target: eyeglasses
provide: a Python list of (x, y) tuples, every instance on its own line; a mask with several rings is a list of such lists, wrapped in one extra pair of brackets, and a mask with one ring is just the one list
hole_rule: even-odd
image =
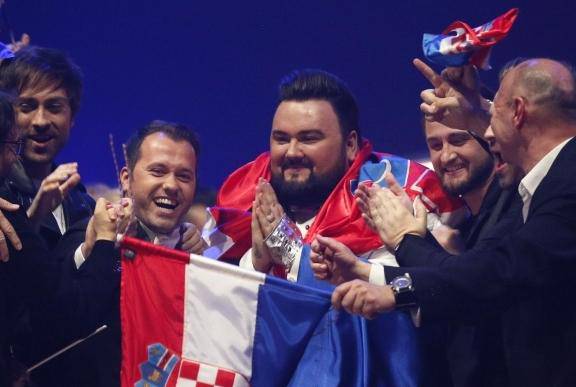
[(17, 156), (19, 157), (21, 155), (23, 148), (24, 144), (24, 140), (20, 140), (16, 141), (0, 141), (0, 144), (5, 144), (9, 145), (9, 149)]

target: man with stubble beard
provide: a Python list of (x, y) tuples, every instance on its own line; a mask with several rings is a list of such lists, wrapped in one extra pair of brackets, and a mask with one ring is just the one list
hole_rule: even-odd
[[(498, 155), (491, 153), (489, 143), (495, 146), (495, 140), (490, 128), (488, 115), (479, 115), (475, 121), (471, 121), (464, 105), (461, 110), (452, 109), (448, 115), (442, 105), (450, 98), (460, 97), (460, 101), (464, 100), (462, 93), (481, 98), (472, 91), (479, 89), (474, 67), (448, 68), (440, 76), (424, 63), (416, 59), (415, 65), (435, 88), (422, 91), (425, 135), (431, 161), (442, 182), (442, 186), (449, 194), (463, 198), (472, 215), (458, 228), (463, 250), (470, 250), (484, 240), (495, 244), (495, 237), (502, 237), (507, 230), (501, 227), (499, 235), (489, 234), (499, 222), (508, 223), (507, 216), (519, 199), (514, 189), (522, 178), (518, 168), (502, 163)], [(501, 339), (498, 333), (498, 319), (492, 316), (473, 323), (445, 325), (446, 342), (441, 345), (445, 351), (450, 375), (454, 386), (497, 386), (506, 383)], [(420, 254), (417, 261), (404, 260), (399, 263), (404, 266), (414, 266), (424, 262), (428, 254)], [(438, 249), (431, 244), (431, 254)], [(440, 325), (436, 324), (431, 329), (442, 329)], [(437, 351), (430, 358), (439, 358)], [(440, 337), (435, 330), (434, 338)]]
[(0, 68), (0, 88), (17, 95), (15, 106), (17, 125), (25, 142), (21, 161), (14, 164), (6, 182), (6, 188), (16, 199), (18, 204), (25, 209), (32, 225), (36, 227), (50, 249), (54, 248), (67, 229), (76, 222), (91, 215), (95, 205), (94, 201), (86, 192), (80, 181), (78, 166), (75, 162), (56, 165), (54, 160), (68, 141), (75, 117), (79, 110), (82, 91), (82, 75), (79, 68), (63, 52), (49, 48), (30, 46), (18, 51), (13, 58), (6, 60)]

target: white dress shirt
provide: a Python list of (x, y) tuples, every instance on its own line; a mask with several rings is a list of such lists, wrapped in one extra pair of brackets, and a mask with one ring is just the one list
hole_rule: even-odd
[(529, 171), (521, 181), (518, 187), (518, 190), (523, 202), (522, 214), (524, 222), (526, 222), (532, 198), (536, 190), (550, 169), (553, 163), (562, 149), (573, 137), (571, 137), (559, 144), (548, 153)]

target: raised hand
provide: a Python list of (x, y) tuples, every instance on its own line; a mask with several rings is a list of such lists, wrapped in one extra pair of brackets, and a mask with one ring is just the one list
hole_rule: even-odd
[(96, 241), (100, 239), (104, 240), (115, 241), (118, 233), (123, 233), (126, 229), (132, 217), (132, 200), (123, 197), (118, 203), (113, 203), (103, 198), (99, 198), (96, 203), (96, 207), (94, 213), (89, 222), (85, 234), (85, 240), (81, 247), (83, 256), (88, 259)]
[(447, 67), (440, 75), (420, 59), (414, 59), (413, 64), (430, 83), (434, 89), (427, 89), (421, 92), (422, 103), (419, 108), (427, 120), (442, 122), (452, 127), (470, 130), (482, 135), (488, 126), (489, 122), (489, 102), (482, 98), (480, 92), (480, 84), (476, 69), (471, 65), (460, 67)]
[(334, 308), (338, 309), (342, 308), (348, 312), (354, 314), (358, 314), (368, 319), (372, 319), (379, 313), (387, 312), (393, 310), (396, 304), (394, 294), (389, 286), (383, 286), (373, 285), (361, 280), (354, 280), (342, 284), (335, 289), (332, 295), (332, 304)]
[(15, 211), (19, 209), (19, 205), (11, 203), (4, 199), (0, 199), (0, 221), (0, 261), (4, 262), (8, 261), (9, 257), (9, 252), (7, 243), (6, 239), (8, 239), (12, 245), (16, 250), (22, 250), (22, 244), (17, 234), (12, 225), (6, 218), (1, 211)]
[(21, 36), (20, 40), (16, 41), (14, 41), (6, 46), (9, 48), (13, 53), (15, 53), (21, 49), (30, 45), (31, 40), (29, 35), (25, 33), (24, 32)]
[(393, 249), (398, 245), (406, 234), (413, 234), (423, 237), (426, 232), (427, 211), (424, 205), (418, 196), (414, 202), (414, 216), (410, 209), (406, 208), (406, 204), (388, 188), (360, 186), (356, 193), (358, 205), (363, 213), (363, 217), (370, 226), (374, 230), (378, 233), (384, 243), (388, 248)]
[(264, 241), (266, 238), (275, 228), (284, 214), (284, 210), (278, 201), (274, 191), (270, 184), (265, 180), (261, 178), (257, 184), (255, 192), (255, 198), (252, 208), (252, 252), (253, 264), (256, 270), (263, 272), (268, 272), (273, 262), (273, 258)]
[(46, 216), (59, 206), (68, 194), (70, 190), (78, 184), (81, 178), (78, 172), (78, 164), (74, 162), (60, 165), (49, 175), (43, 180), (38, 191), (27, 212), (28, 217), (33, 225), (37, 226), (45, 216)]
[(315, 277), (321, 280), (327, 280), (336, 285), (354, 279), (358, 279), (368, 280), (370, 273), (370, 264), (362, 261), (346, 246), (337, 240), (317, 235), (311, 245), (311, 254), (310, 252), (311, 266)]
[(207, 245), (197, 227), (194, 224), (188, 223), (186, 225), (186, 229), (182, 235), (180, 250), (188, 252), (193, 254), (202, 255), (207, 247)]

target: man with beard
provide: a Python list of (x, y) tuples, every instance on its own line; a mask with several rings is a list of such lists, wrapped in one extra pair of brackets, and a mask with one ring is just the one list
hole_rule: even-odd
[[(370, 181), (385, 185), (382, 178), (386, 171), (393, 171), (401, 178), (408, 196), (412, 199), (421, 194), (432, 213), (429, 224), (431, 229), (439, 224), (439, 218), (445, 221), (462, 213), (461, 203), (448, 198), (441, 189), (437, 177), (421, 165), (396, 156), (372, 152), (371, 144), (360, 136), (359, 114), (355, 99), (344, 83), (333, 75), (319, 70), (294, 71), (282, 80), (279, 89), (279, 102), (273, 119), (270, 137), (270, 151), (233, 173), (222, 186), (218, 198), (218, 206), (252, 210), (252, 249), (243, 256), (239, 264), (243, 267), (264, 272), (270, 271), (294, 281), (299, 279), (300, 260), (299, 253), (292, 254), (293, 261), (282, 261), (281, 254), (271, 254), (263, 241), (280, 222), (281, 218), (292, 221), (308, 243), (319, 232), (350, 243), (353, 249), (372, 261), (395, 264), (394, 256), (384, 249), (376, 250), (382, 246), (376, 235), (366, 227), (354, 202), (352, 191), (359, 183)], [(364, 274), (367, 280), (370, 272)]]
[[(437, 267), (384, 268), (386, 277), (391, 280), (391, 287), (372, 286), (364, 281), (353, 281), (340, 285), (333, 294), (333, 305), (369, 317), (407, 305), (420, 307), (423, 318), (428, 320), (449, 319), (456, 322), (492, 313), (500, 314), (499, 332), (502, 336), (507, 386), (575, 385), (576, 377), (573, 360), (576, 355), (576, 313), (569, 307), (575, 295), (576, 249), (574, 238), (576, 203), (576, 188), (573, 177), (565, 172), (574, 166), (576, 151), (576, 80), (574, 71), (569, 65), (548, 59), (531, 59), (514, 63), (502, 73), (500, 87), (491, 108), (491, 131), (503, 159), (518, 167), (525, 174), (518, 187), (521, 203), (513, 221), (505, 228), (499, 226), (493, 232), (509, 232), (496, 243), (480, 246), (457, 257), (444, 254), (437, 257)], [(417, 208), (415, 215), (408, 213), (394, 194), (385, 189), (367, 189), (362, 199), (369, 218), (387, 244), (399, 246), (397, 253), (399, 260), (422, 250), (425, 216), (423, 208)], [(354, 259), (344, 245), (335, 242), (323, 258), (329, 261), (345, 261)]]
[[(493, 244), (509, 230), (491, 236), (492, 229), (501, 222), (509, 223), (509, 213), (514, 207), (513, 202), (519, 200), (514, 189), (520, 179), (518, 169), (499, 162), (496, 169), (494, 158), (489, 147), (489, 143), (495, 144), (494, 137), (489, 128), (489, 118), (487, 114), (477, 116), (474, 130), (467, 130), (466, 125), (470, 124), (464, 103), (459, 111), (452, 109), (449, 115), (440, 107), (449, 98), (457, 96), (462, 100), (467, 90), (471, 95), (478, 87), (476, 72), (472, 66), (445, 69), (441, 77), (423, 62), (415, 59), (414, 64), (431, 83), (434, 88), (422, 92), (425, 134), (431, 161), (446, 192), (463, 198), (472, 214), (458, 229), (463, 240), (463, 250), (470, 250), (485, 240)], [(451, 324), (447, 331), (446, 343), (440, 344), (446, 352), (453, 386), (497, 386), (506, 383), (501, 339), (498, 333), (498, 317), (490, 316), (472, 323), (462, 324)], [(435, 262), (429, 257), (438, 251), (437, 245), (430, 243), (429, 249), (418, 254), (411, 254), (398, 262), (402, 266), (415, 266)], [(430, 328), (433, 333), (442, 327), (434, 323)], [(431, 358), (439, 358), (438, 350), (432, 350)], [(433, 343), (438, 341), (429, 336)], [(437, 338), (441, 335), (433, 334)]]
[[(69, 273), (71, 286), (66, 289), (71, 298), (65, 310), (70, 315), (69, 330), (80, 338), (106, 323), (108, 328), (60, 360), (68, 369), (67, 382), (72, 385), (93, 386), (119, 386), (121, 340), (119, 308), (120, 290), (119, 251), (111, 251), (105, 259), (93, 256), (100, 239), (115, 242), (118, 232), (129, 234), (152, 243), (201, 255), (206, 245), (195, 227), (185, 222), (186, 215), (193, 202), (196, 186), (197, 160), (201, 147), (195, 133), (184, 125), (156, 120), (137, 131), (128, 141), (126, 149), (127, 164), (121, 171), (122, 189), (131, 200), (131, 206), (124, 198), (120, 205), (110, 203), (106, 206), (100, 205), (90, 220), (75, 224), (63, 238), (57, 250), (58, 254), (74, 262), (79, 269)], [(114, 218), (106, 219), (111, 206), (118, 212)], [(127, 232), (127, 221), (133, 221)]]
[[(352, 193), (359, 183), (386, 184), (382, 178), (388, 170), (399, 176), (409, 199), (421, 194), (431, 212), (430, 229), (465, 209), (460, 202), (454, 201), (445, 195), (435, 174), (421, 165), (396, 156), (373, 152), (370, 142), (361, 138), (358, 108), (354, 98), (343, 82), (333, 75), (319, 70), (294, 71), (282, 80), (279, 89), (279, 101), (274, 115), (270, 137), (270, 150), (236, 171), (225, 182), (218, 195), (218, 205), (251, 212), (251, 249), (241, 258), (240, 267), (273, 274), (305, 285), (332, 291), (332, 285), (314, 279), (308, 258), (309, 242), (319, 234), (336, 238), (370, 261), (397, 265), (394, 256), (382, 247), (381, 240), (365, 224)], [(379, 337), (385, 332), (394, 332), (385, 349), (370, 350), (372, 373), (364, 375), (371, 385), (419, 385), (419, 371), (416, 333), (409, 315), (397, 314), (386, 320), (374, 321), (368, 328), (363, 321), (348, 315), (334, 315), (330, 311), (319, 325), (308, 351), (303, 356), (302, 364), (314, 364), (314, 372), (304, 372), (299, 368), (294, 374), (294, 384), (309, 384), (312, 379), (319, 385), (357, 385), (353, 380), (329, 379), (326, 369), (339, 370), (354, 364), (354, 354), (331, 351), (330, 343), (335, 340), (350, 341), (354, 335), (349, 328), (361, 325), (362, 337), (379, 346), (371, 337)], [(383, 279), (373, 275), (370, 267), (357, 275), (367, 280), (384, 284)], [(342, 373), (362, 375), (362, 368)]]

